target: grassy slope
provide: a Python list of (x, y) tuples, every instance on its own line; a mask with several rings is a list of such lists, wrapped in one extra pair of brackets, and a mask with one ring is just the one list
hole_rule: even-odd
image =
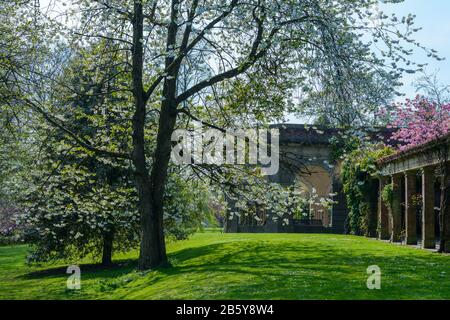
[[(65, 287), (67, 276), (63, 266), (26, 267), (23, 262), (27, 246), (0, 247), (0, 299), (152, 299), (416, 299), (450, 299), (450, 257), (416, 249), (353, 236), (290, 234), (237, 234), (199, 233), (190, 240), (170, 244), (168, 248), (173, 267), (143, 274), (134, 271), (136, 252), (118, 256), (116, 260), (121, 265), (111, 270), (103, 270), (87, 265), (81, 265), (82, 275), (82, 290), (77, 292), (66, 292)], [(382, 269), (382, 290), (370, 290), (366, 289), (367, 266), (377, 264)]]

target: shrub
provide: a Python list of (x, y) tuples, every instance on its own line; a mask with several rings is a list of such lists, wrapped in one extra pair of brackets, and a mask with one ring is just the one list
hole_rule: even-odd
[(16, 220), (19, 213), (19, 209), (15, 206), (11, 204), (3, 202), (0, 202), (0, 245), (7, 245), (19, 242), (22, 237), (22, 231), (17, 224)]
[(212, 205), (213, 201), (213, 195), (208, 185), (199, 180), (188, 180), (178, 174), (170, 174), (167, 185), (165, 196), (164, 219), (165, 233), (168, 238), (174, 240), (184, 240), (197, 231), (203, 229), (204, 225), (216, 226), (217, 222), (215, 218), (215, 212)]

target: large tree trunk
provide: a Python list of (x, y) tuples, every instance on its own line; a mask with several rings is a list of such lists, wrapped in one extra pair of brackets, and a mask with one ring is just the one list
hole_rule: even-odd
[[(143, 264), (150, 267), (161, 266), (168, 264), (166, 253), (163, 220), (163, 209), (164, 201), (163, 201), (168, 171), (168, 167), (170, 159), (171, 145), (171, 137), (176, 121), (176, 113), (171, 111), (170, 101), (166, 103), (163, 103), (160, 116), (157, 143), (150, 179), (152, 184), (150, 206), (151, 204), (150, 217), (149, 221), (144, 221), (144, 233), (151, 233), (151, 238), (143, 240), (141, 247), (141, 255), (143, 259), (149, 253), (153, 256), (150, 260), (150, 264)], [(154, 247), (149, 249), (148, 253), (145, 251), (147, 246)], [(152, 241), (152, 243), (143, 243), (147, 241)]]
[(143, 84), (143, 20), (144, 22), (143, 10), (141, 1), (134, 1), (133, 28), (133, 50), (132, 63), (133, 93), (135, 110), (132, 121), (133, 131), (133, 148), (132, 159), (135, 169), (135, 182), (138, 194), (141, 218), (141, 238), (140, 255), (138, 265), (138, 269), (145, 270), (159, 266), (167, 261), (165, 250), (164, 238), (161, 234), (160, 229), (162, 225), (159, 220), (160, 218), (157, 213), (153, 210), (153, 195), (152, 184), (146, 162), (145, 145), (146, 96)]
[[(168, 264), (166, 252), (163, 222), (163, 198), (167, 175), (168, 165), (170, 158), (170, 146), (171, 130), (168, 128), (165, 130), (159, 130), (157, 142), (157, 150), (155, 154), (151, 177), (151, 183), (142, 181), (139, 182), (141, 208), (142, 237), (140, 249), (139, 269), (144, 270), (153, 268), (163, 266)], [(164, 123), (173, 130), (172, 122), (168, 123)]]
[(112, 231), (108, 232), (103, 233), (103, 240), (102, 261), (102, 265), (104, 266), (108, 266), (112, 265), (113, 242), (114, 235)]
[(153, 205), (152, 194), (149, 183), (139, 182), (139, 195), (141, 210), (141, 216), (142, 234), (140, 248), (140, 253), (138, 267), (141, 270), (146, 270), (162, 266), (167, 264), (167, 260), (164, 235), (163, 232), (162, 219), (162, 215), (155, 211)]
[[(171, 147), (171, 137), (174, 130), (177, 115), (176, 88), (177, 78), (179, 66), (170, 70), (168, 76), (164, 81), (162, 95), (164, 99), (161, 105), (156, 146), (150, 180), (152, 184), (152, 217), (151, 221), (154, 234), (154, 241), (157, 241), (158, 265), (168, 265), (165, 243), (163, 220), (164, 193), (168, 172), (168, 167), (170, 159)], [(176, 44), (177, 23), (176, 25), (177, 15), (177, 9), (172, 8), (171, 18), (171, 22), (168, 29), (167, 46), (167, 51)], [(173, 57), (167, 57), (165, 63), (166, 71), (172, 63), (174, 59)], [(177, 5), (177, 1), (172, 1), (173, 6)]]
[[(133, 37), (133, 80), (135, 107), (135, 113), (133, 117), (133, 161), (135, 168), (135, 179), (139, 196), (141, 214), (142, 234), (138, 269), (144, 270), (162, 266), (168, 263), (166, 252), (163, 224), (163, 201), (171, 149), (171, 136), (175, 126), (177, 113), (176, 92), (176, 77), (180, 66), (170, 69), (169, 76), (165, 78), (162, 95), (164, 98), (161, 107), (155, 153), (153, 159), (151, 175), (149, 175), (146, 163), (144, 131), (146, 114), (146, 94), (142, 83), (143, 71), (143, 49), (142, 45), (143, 33), (143, 20), (142, 5), (141, 1), (135, 1), (134, 8)], [(177, 12), (175, 0), (172, 7), (171, 22), (168, 30), (167, 45), (168, 50), (175, 44), (177, 29), (176, 18)], [(167, 57), (165, 62), (167, 70), (173, 61), (173, 57)]]

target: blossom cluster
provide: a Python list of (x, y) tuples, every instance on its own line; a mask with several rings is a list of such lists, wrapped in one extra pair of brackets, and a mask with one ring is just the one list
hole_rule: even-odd
[(450, 104), (438, 104), (418, 95), (414, 100), (406, 99), (406, 103), (401, 103), (394, 105), (395, 109), (392, 113), (392, 121), (388, 127), (399, 129), (392, 135), (391, 139), (399, 143), (400, 145), (399, 149), (403, 151), (441, 137), (450, 132)]

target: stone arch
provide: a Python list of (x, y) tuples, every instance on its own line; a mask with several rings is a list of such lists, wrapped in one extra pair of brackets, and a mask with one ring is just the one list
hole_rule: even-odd
[[(313, 192), (314, 188), (319, 198), (328, 198), (332, 191), (333, 180), (333, 176), (330, 171), (322, 166), (316, 165), (312, 165), (307, 168), (309, 172), (308, 174), (304, 173), (299, 175), (297, 179), (301, 187), (307, 190), (311, 195)], [(312, 219), (321, 219), (324, 226), (329, 226), (331, 221), (330, 216), (331, 212), (322, 206), (318, 205), (311, 205), (310, 207)]]

